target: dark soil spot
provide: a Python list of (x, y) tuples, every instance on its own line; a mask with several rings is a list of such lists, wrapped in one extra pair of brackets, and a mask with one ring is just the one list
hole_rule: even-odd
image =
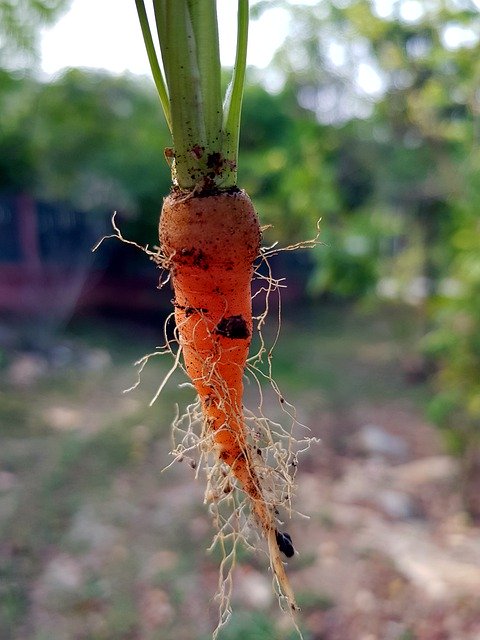
[(209, 267), (206, 257), (203, 251), (199, 250), (195, 256), (194, 259), (193, 264), (197, 267), (206, 271)]
[(216, 333), (225, 337), (233, 339), (245, 339), (249, 337), (250, 333), (246, 322), (242, 315), (235, 315), (227, 317), (221, 319), (216, 328)]
[(282, 533), (276, 530), (276, 541), (280, 551), (288, 558), (292, 557), (294, 554), (294, 548), (292, 542), (291, 536), (287, 533)]
[(185, 314), (186, 319), (187, 318), (195, 314), (204, 314), (208, 313), (208, 309), (204, 308), (189, 306), (185, 306), (178, 303), (174, 298), (171, 302), (175, 308), (182, 310)]
[(208, 309), (204, 308), (186, 307), (185, 310), (185, 315), (187, 318), (197, 313), (201, 314), (208, 313)]
[(213, 169), (214, 173), (218, 175), (223, 168), (224, 164), (224, 158), (221, 153), (215, 152), (208, 155), (207, 160), (207, 166), (209, 169)]

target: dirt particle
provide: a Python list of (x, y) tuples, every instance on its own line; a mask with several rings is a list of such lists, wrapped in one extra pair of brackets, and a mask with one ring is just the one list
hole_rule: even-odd
[(213, 395), (210, 394), (205, 397), (204, 402), (205, 407), (208, 408), (214, 404), (215, 404), (215, 401)]
[(202, 157), (204, 149), (205, 148), (197, 144), (192, 147), (191, 152), (192, 156), (196, 158), (196, 159), (200, 159)]
[(203, 251), (199, 250), (196, 254), (193, 261), (194, 266), (195, 266), (206, 271), (209, 267), (206, 257)]
[(192, 265), (198, 268), (204, 270), (208, 270), (209, 266), (206, 255), (202, 250), (198, 250), (195, 248), (184, 247), (179, 250), (174, 259), (181, 264)]
[(292, 557), (295, 553), (291, 537), (288, 533), (282, 533), (277, 530), (275, 534), (276, 536), (276, 541), (280, 551), (288, 558)]
[(208, 309), (204, 308), (200, 308), (192, 307), (189, 306), (184, 309), (185, 315), (187, 318), (195, 314), (201, 314), (208, 313)]
[(207, 167), (212, 170), (212, 177), (221, 173), (224, 167), (225, 162), (224, 158), (222, 154), (218, 152), (214, 152), (209, 154), (207, 158)]
[(216, 328), (216, 333), (224, 337), (232, 339), (245, 339), (249, 337), (250, 333), (246, 321), (242, 315), (235, 315), (233, 316), (225, 317), (221, 319)]

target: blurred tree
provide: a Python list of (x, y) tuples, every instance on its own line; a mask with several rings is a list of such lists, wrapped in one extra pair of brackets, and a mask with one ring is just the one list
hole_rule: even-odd
[[(389, 225), (400, 233), (402, 240), (395, 243), (395, 252), (417, 248), (417, 276), (423, 276), (426, 295), (430, 294), (448, 266), (450, 233), (452, 225), (450, 201), (460, 196), (464, 188), (459, 168), (471, 148), (476, 94), (480, 70), (479, 63), (478, 11), (472, 2), (448, 3), (439, 0), (428, 5), (403, 1), (389, 5), (363, 0), (292, 5), (286, 0), (274, 3), (291, 12), (292, 31), (274, 61), (275, 72), (295, 91), (299, 104), (313, 112), (319, 122), (330, 124), (336, 131), (335, 185), (340, 197), (341, 209), (351, 223), (356, 211), (364, 218), (369, 207), (373, 213), (380, 207), (402, 221)], [(422, 242), (413, 237), (412, 230), (420, 234)], [(341, 263), (343, 252), (339, 249), (336, 253)], [(259, 10), (268, 8), (261, 2)]]
[(40, 29), (53, 23), (63, 11), (67, 9), (71, 0), (1, 0), (0, 5), (0, 68), (14, 70), (29, 68), (38, 60), (38, 50)]
[(27, 79), (21, 80), (11, 73), (0, 68), (0, 112), (2, 116), (0, 120), (0, 191), (21, 191), (31, 179), (34, 162), (32, 153), (30, 121), (35, 92), (36, 84), (33, 80)]
[(158, 101), (150, 84), (132, 76), (112, 76), (107, 73), (70, 69), (54, 82), (40, 85), (34, 122), (36, 156), (42, 160), (38, 164), (38, 179), (43, 197), (54, 199), (71, 199), (84, 210), (118, 208), (134, 213), (137, 209), (150, 208), (154, 199), (156, 209), (168, 184), (168, 167), (163, 156), (164, 148), (168, 140), (167, 131), (158, 108)]
[(466, 509), (473, 518), (480, 521), (480, 284), (480, 218), (477, 205), (480, 200), (480, 152), (477, 147), (469, 155), (467, 164), (462, 166), (465, 189), (461, 196), (451, 203), (454, 215), (455, 227), (452, 231), (450, 244), (451, 262), (442, 287), (432, 305), (431, 315), (436, 324), (425, 340), (426, 350), (437, 361), (437, 370), (433, 381), (436, 394), (429, 406), (430, 417), (441, 427), (450, 450), (462, 457), (462, 490)]
[[(379, 220), (396, 235), (379, 268), (369, 271), (372, 280), (381, 272), (390, 276), (393, 294), (403, 293), (405, 300), (425, 303), (429, 353), (437, 358), (436, 395), (431, 407), (432, 417), (442, 425), (450, 448), (461, 455), (464, 463), (464, 493), (467, 510), (480, 518), (480, 386), (480, 300), (479, 156), (477, 147), (479, 138), (480, 22), (477, 3), (467, 0), (452, 2), (440, 0), (424, 3), (401, 0), (392, 4), (365, 0), (317, 3), (314, 7), (298, 5), (291, 11), (293, 30), (276, 59), (277, 73), (283, 73), (284, 81), (294, 86), (298, 102), (315, 113), (319, 122), (329, 123), (338, 131), (335, 181), (341, 204), (338, 219), (325, 225), (335, 236), (323, 259), (329, 269), (321, 269), (317, 275), (322, 287), (340, 288), (343, 293), (361, 293), (366, 289), (355, 264), (347, 261), (345, 239), (356, 227), (369, 239), (378, 239)], [(289, 2), (276, 2), (288, 10)]]
[(275, 226), (274, 237), (288, 243), (310, 237), (315, 230), (316, 223), (326, 212), (338, 210), (338, 197), (333, 180), (333, 158), (331, 152), (332, 140), (328, 128), (318, 123), (310, 112), (298, 107), (289, 88), (276, 95), (271, 95), (259, 85), (247, 86), (245, 95), (241, 144), (240, 183), (252, 194), (265, 222)]
[(1, 0), (0, 5), (0, 111), (1, 115), (0, 122), (0, 190), (17, 192), (24, 190), (26, 185), (30, 185), (34, 174), (35, 161), (31, 142), (32, 130), (32, 110), (37, 94), (37, 83), (33, 80), (32, 71), (38, 61), (38, 54), (40, 29), (53, 23), (70, 4), (70, 0)]
[(167, 130), (158, 107), (158, 100), (150, 84), (132, 76), (113, 76), (106, 73), (71, 69), (51, 83), (16, 78), (7, 72), (0, 72), (4, 90), (0, 95), (0, 107), (4, 116), (0, 128), (0, 150), (6, 150), (0, 157), (0, 188), (12, 191), (25, 191), (44, 200), (67, 201), (81, 210), (101, 212), (119, 210), (131, 218), (137, 218), (136, 236), (140, 242), (153, 242), (157, 234), (154, 223), (164, 194), (168, 191), (169, 169), (163, 157), (164, 148), (168, 141)]

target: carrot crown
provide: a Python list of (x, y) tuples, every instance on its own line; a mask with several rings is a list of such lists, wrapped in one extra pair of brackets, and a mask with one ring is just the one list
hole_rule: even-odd
[(237, 179), (237, 164), (241, 109), (245, 78), (249, 12), (248, 0), (238, 0), (236, 58), (232, 78), (222, 105), (221, 76), (216, 0), (153, 0), (154, 16), (160, 48), (163, 71), (159, 63), (145, 7), (144, 0), (135, 0), (143, 36), (152, 72), (166, 120), (173, 138), (172, 177), (174, 184), (185, 190), (199, 189), (224, 188), (235, 186)]

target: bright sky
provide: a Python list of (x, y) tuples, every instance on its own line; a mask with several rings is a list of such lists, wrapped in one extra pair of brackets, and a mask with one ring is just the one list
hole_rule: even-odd
[[(115, 73), (129, 72), (150, 76), (150, 70), (136, 13), (134, 0), (73, 0), (70, 10), (51, 28), (43, 32), (41, 53), (43, 70), (52, 77), (65, 67), (82, 67), (103, 68)], [(289, 18), (287, 11), (277, 6), (266, 10), (258, 21), (251, 21), (249, 33), (248, 64), (263, 68), (268, 66), (276, 50), (283, 42), (288, 32)], [(232, 0), (218, 0), (217, 4), (219, 20), (221, 57), (223, 65), (232, 66), (234, 62), (236, 35), (236, 2)], [(374, 0), (374, 8), (378, 15), (391, 20), (398, 6), (401, 20), (414, 23), (422, 19), (426, 6), (419, 0), (402, 0), (399, 5), (397, 0)], [(381, 95), (384, 88), (384, 82), (367, 55), (359, 59), (354, 78), (356, 86), (372, 98)], [(459, 24), (450, 22), (446, 24), (441, 34), (443, 44), (448, 49), (474, 45), (479, 40), (477, 34)], [(342, 66), (341, 61), (343, 54), (342, 43), (332, 40), (328, 53), (335, 66)], [(290, 4), (314, 4), (319, 0), (290, 0)], [(271, 89), (275, 89), (275, 78), (271, 77)], [(480, 5), (480, 0), (474, 0), (475, 4)], [(146, 2), (147, 10), (152, 2)], [(153, 19), (151, 25), (154, 31)]]
[[(133, 0), (74, 0), (69, 11), (50, 29), (44, 31), (42, 39), (42, 68), (48, 74), (55, 74), (65, 66), (104, 68), (116, 73), (120, 73), (128, 70), (136, 74), (150, 74), (148, 62)], [(268, 65), (275, 51), (283, 41), (288, 31), (288, 13), (278, 7), (265, 12), (259, 21), (251, 22), (249, 36), (248, 64), (263, 67)], [(222, 64), (229, 66), (233, 65), (235, 53), (236, 25), (236, 3), (231, 0), (219, 0), (218, 7)]]

